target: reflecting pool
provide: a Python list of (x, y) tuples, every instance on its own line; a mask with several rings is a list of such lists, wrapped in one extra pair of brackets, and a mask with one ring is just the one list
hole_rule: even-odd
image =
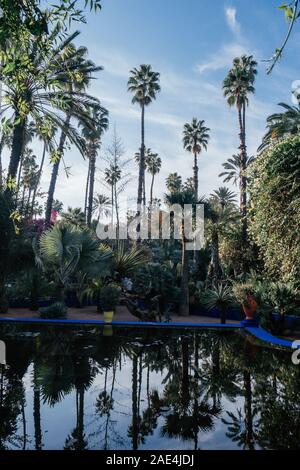
[(6, 365), (1, 365), (0, 402), (0, 449), (63, 449), (67, 450), (98, 449), (114, 450), (145, 449), (158, 450), (231, 449), (279, 449), (298, 448), (300, 440), (300, 366), (293, 365), (290, 351), (277, 350), (255, 343), (253, 339), (237, 331), (131, 327), (80, 327), (13, 324), (0, 324), (0, 338), (6, 345)]

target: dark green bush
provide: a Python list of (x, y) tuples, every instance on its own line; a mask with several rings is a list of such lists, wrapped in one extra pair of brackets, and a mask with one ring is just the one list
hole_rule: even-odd
[(51, 305), (40, 309), (40, 318), (45, 319), (61, 319), (66, 318), (67, 313), (67, 309), (66, 305), (62, 302), (56, 302)]

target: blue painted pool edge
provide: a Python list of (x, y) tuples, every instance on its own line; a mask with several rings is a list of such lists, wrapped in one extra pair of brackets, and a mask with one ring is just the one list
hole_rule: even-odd
[[(216, 323), (188, 323), (180, 322), (182, 323), (152, 322), (125, 322), (117, 321), (109, 323), (99, 320), (77, 320), (55, 319), (27, 318), (22, 318), (0, 317), (0, 322), (23, 323), (61, 324), (65, 325), (74, 324), (98, 325), (105, 326), (109, 325), (114, 326), (137, 326), (179, 328), (177, 327), (190, 328), (202, 328), (225, 329), (243, 329), (260, 340), (267, 343), (283, 347), (295, 349), (293, 346), (293, 342), (276, 337), (266, 331), (262, 328), (258, 326), (256, 322), (250, 322), (244, 321), (240, 323), (233, 324), (229, 323), (224, 324)], [(300, 344), (296, 347), (300, 348)]]

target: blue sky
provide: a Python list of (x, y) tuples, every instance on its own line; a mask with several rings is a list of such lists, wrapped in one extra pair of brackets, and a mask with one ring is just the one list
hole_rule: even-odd
[[(235, 56), (245, 53), (254, 55), (259, 64), (255, 95), (251, 100), (247, 115), (248, 154), (254, 154), (264, 133), (266, 116), (277, 110), (277, 103), (283, 101), (291, 104), (291, 82), (300, 78), (299, 60), (300, 24), (296, 28), (282, 59), (271, 76), (266, 76), (266, 65), (263, 60), (268, 59), (283, 40), (287, 26), (282, 13), (277, 8), (281, 2), (276, 0), (237, 0), (233, 1), (215, 0), (103, 0), (103, 9), (99, 14), (88, 14), (88, 25), (80, 25), (81, 34), (77, 42), (88, 47), (91, 59), (105, 67), (89, 90), (97, 95), (110, 112), (110, 130), (103, 139), (103, 146), (99, 156), (96, 192), (106, 192), (101, 181), (101, 171), (105, 166), (103, 158), (115, 124), (126, 149), (126, 158), (131, 158), (140, 145), (140, 113), (137, 105), (133, 106), (127, 88), (128, 73), (130, 69), (142, 63), (148, 63), (161, 74), (161, 92), (154, 103), (146, 109), (146, 145), (161, 156), (163, 163), (161, 172), (156, 181), (155, 195), (161, 198), (164, 192), (164, 182), (169, 173), (176, 171), (185, 178), (192, 176), (192, 157), (182, 149), (182, 128), (184, 123), (191, 120), (193, 116), (205, 120), (211, 131), (211, 140), (207, 151), (202, 154), (199, 161), (199, 194), (209, 194), (223, 183), (218, 177), (224, 161), (238, 150), (238, 136), (236, 111), (228, 107), (222, 93), (222, 82)], [(74, 149), (65, 155), (66, 164), (72, 166), (72, 177), (68, 179), (61, 172), (56, 196), (68, 206), (83, 206), (86, 164)], [(136, 195), (136, 168), (133, 162), (129, 170), (134, 179), (127, 189), (127, 195)], [(50, 174), (49, 166), (45, 175), (45, 188)]]

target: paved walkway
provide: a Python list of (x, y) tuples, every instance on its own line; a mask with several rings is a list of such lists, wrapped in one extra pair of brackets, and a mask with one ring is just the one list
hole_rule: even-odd
[[(67, 320), (75, 320), (92, 321), (96, 320), (100, 321), (103, 320), (103, 316), (97, 312), (95, 306), (90, 307), (85, 307), (80, 309), (72, 308), (68, 308)], [(219, 324), (220, 320), (217, 318), (198, 316), (192, 316), (184, 317), (177, 315), (173, 315), (171, 324), (178, 323), (183, 324), (181, 323), (195, 324), (199, 323), (204, 324)], [(39, 318), (38, 312), (33, 312), (28, 309), (9, 309), (8, 313), (0, 315), (0, 317), (21, 319), (24, 318)], [(140, 320), (130, 313), (126, 306), (118, 306), (114, 318), (114, 322), (137, 322)], [(237, 325), (241, 322), (229, 320), (228, 323)]]

